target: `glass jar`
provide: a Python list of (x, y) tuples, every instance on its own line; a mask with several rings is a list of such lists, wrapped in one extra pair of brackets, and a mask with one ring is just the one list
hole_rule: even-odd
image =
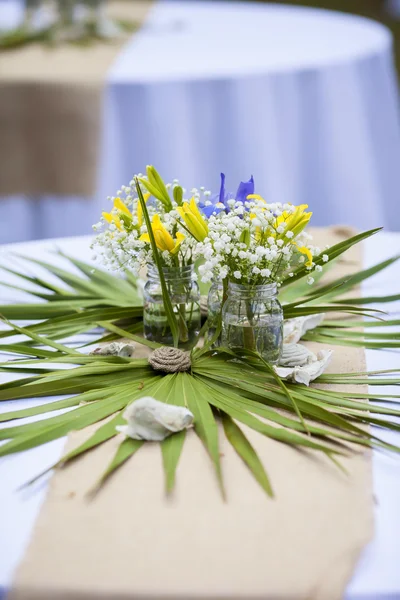
[[(200, 301), (200, 291), (194, 275), (194, 266), (190, 265), (185, 267), (164, 267), (163, 272), (169, 295), (179, 328), (179, 348), (189, 347), (199, 333), (201, 326)], [(173, 346), (173, 338), (164, 307), (161, 284), (157, 267), (152, 264), (148, 266), (147, 279), (144, 289), (144, 309), (143, 318), (145, 338), (165, 345)]]
[(256, 351), (270, 364), (277, 364), (281, 355), (283, 342), (283, 310), (277, 298), (277, 287), (275, 283), (256, 286), (235, 284), (230, 282), (228, 286), (228, 296), (222, 310), (222, 344), (234, 350), (246, 349)]
[[(207, 306), (208, 322), (209, 326), (207, 335), (207, 339), (210, 340), (214, 337), (218, 326), (218, 321), (220, 317), (223, 298), (223, 284), (221, 280), (215, 280), (213, 279), (208, 293)], [(213, 347), (221, 345), (220, 344), (221, 335), (213, 344)]]

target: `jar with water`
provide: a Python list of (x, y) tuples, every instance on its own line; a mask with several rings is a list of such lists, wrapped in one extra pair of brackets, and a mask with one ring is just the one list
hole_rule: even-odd
[(275, 283), (263, 285), (242, 285), (229, 282), (227, 299), (222, 310), (222, 344), (240, 353), (240, 349), (252, 350), (258, 352), (264, 360), (271, 364), (277, 364), (282, 353), (283, 339), (283, 311), (277, 296), (277, 287)]
[(220, 322), (221, 314), (221, 310), (223, 299), (223, 285), (222, 280), (213, 279), (208, 293), (207, 304), (208, 326), (207, 339), (209, 341), (213, 340), (213, 347), (216, 347), (220, 345), (221, 338), (220, 334), (216, 339), (216, 333)]
[[(163, 267), (163, 273), (169, 295), (178, 326), (179, 332), (179, 348), (189, 348), (199, 333), (201, 326), (200, 301), (200, 291), (194, 275), (194, 269), (193, 265), (182, 267)], [(153, 264), (148, 266), (148, 279), (144, 288), (144, 310), (143, 314), (144, 334), (146, 339), (166, 345), (173, 346), (173, 338), (164, 305), (161, 284), (157, 267)]]

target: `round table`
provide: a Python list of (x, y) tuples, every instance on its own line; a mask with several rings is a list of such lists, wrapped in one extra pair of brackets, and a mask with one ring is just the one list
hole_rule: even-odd
[(106, 198), (131, 180), (133, 174), (144, 171), (146, 164), (155, 164), (166, 180), (177, 178), (189, 189), (202, 186), (218, 191), (220, 171), (226, 172), (228, 189), (235, 191), (239, 181), (254, 176), (257, 191), (270, 201), (304, 203), (313, 208), (315, 225), (345, 223), (362, 229), (382, 225), (391, 230), (400, 229), (400, 213), (396, 210), (400, 176), (400, 134), (396, 77), (392, 61), (391, 35), (385, 27), (367, 19), (324, 10), (265, 4), (163, 0), (154, 4), (143, 27), (122, 50), (108, 72), (105, 84), (102, 123), (103, 136), (98, 169), (98, 189), (92, 199), (40, 197), (33, 199), (18, 197), (1, 199), (0, 242), (89, 233), (92, 224), (98, 221), (102, 209), (107, 208)]
[[(25, 552), (45, 495), (49, 477), (45, 477), (42, 484), (32, 490), (28, 488), (18, 492), (18, 488), (26, 482), (51, 466), (62, 455), (65, 439), (59, 439), (25, 452), (3, 458), (0, 463), (0, 599), (11, 585), (15, 572)], [(359, 564), (347, 591), (346, 600), (394, 600), (400, 597), (400, 573), (398, 567), (398, 533), (400, 529), (400, 459), (382, 452), (373, 452), (373, 471), (375, 506), (375, 537), (364, 550)], [(63, 268), (72, 268), (58, 255), (50, 252), (57, 248), (70, 256), (89, 261), (91, 237), (87, 236), (5, 246), (0, 246), (0, 261), (2, 265), (12, 266), (17, 254), (56, 264)], [(368, 268), (400, 252), (400, 234), (385, 233), (367, 239), (364, 245), (364, 267)], [(400, 275), (399, 261), (362, 284), (364, 296), (389, 295), (398, 293), (398, 283)], [(399, 365), (398, 352), (388, 351), (366, 350), (367, 370), (397, 369)], [(30, 301), (29, 297), (10, 288), (0, 288), (0, 303)], [(400, 433), (393, 431), (382, 431), (377, 429), (376, 434), (388, 443), (400, 445)], [(18, 400), (18, 408), (31, 407), (44, 401), (40, 399)], [(3, 272), (3, 283), (22, 285), (20, 281), (10, 273)], [(386, 387), (374, 387), (374, 393), (392, 394), (398, 392), (397, 388)], [(394, 316), (400, 312), (400, 302), (387, 304), (387, 310)], [(2, 401), (0, 405), (0, 411), (15, 409), (15, 401)], [(29, 269), (29, 275), (44, 275), (39, 265), (32, 264)], [(0, 383), (4, 382), (12, 376), (0, 372)]]
[(188, 188), (204, 186), (217, 191), (220, 171), (227, 173), (228, 188), (235, 190), (239, 181), (254, 176), (257, 191), (270, 201), (310, 204), (314, 213), (314, 224), (323, 225), (345, 222), (360, 228), (372, 228), (378, 224), (394, 230), (400, 229), (400, 214), (395, 210), (400, 180), (400, 145), (397, 85), (392, 60), (391, 35), (383, 26), (367, 19), (324, 10), (263, 4), (207, 2), (166, 2), (155, 5), (146, 25), (118, 57), (109, 74), (104, 113), (104, 140), (100, 173), (100, 198), (113, 194), (147, 164), (155, 164), (167, 181), (177, 177)]

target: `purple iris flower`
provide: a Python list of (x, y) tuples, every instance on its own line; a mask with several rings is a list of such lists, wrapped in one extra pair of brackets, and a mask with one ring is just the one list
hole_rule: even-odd
[(206, 206), (203, 200), (199, 205), (199, 207), (208, 219), (214, 212), (217, 213), (221, 211), (229, 212), (230, 208), (227, 201), (233, 199), (237, 202), (244, 203), (248, 195), (254, 194), (254, 180), (252, 175), (248, 182), (240, 182), (236, 195), (225, 190), (225, 174), (221, 172), (221, 185), (219, 194), (216, 194), (210, 198), (211, 205)]

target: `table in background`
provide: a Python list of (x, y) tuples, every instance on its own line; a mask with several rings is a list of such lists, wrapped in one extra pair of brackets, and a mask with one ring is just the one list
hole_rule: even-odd
[[(379, 452), (373, 452), (373, 466), (375, 505), (375, 538), (364, 551), (353, 579), (349, 586), (346, 600), (393, 600), (400, 598), (400, 572), (398, 568), (400, 520), (400, 461), (398, 457)], [(61, 454), (64, 444), (63, 438), (17, 455), (6, 457), (0, 461), (0, 593), (10, 586), (14, 572), (24, 553), (45, 494), (48, 477), (38, 488), (16, 492), (18, 487), (53, 464)], [(84, 260), (90, 260), (89, 237), (80, 237), (21, 244), (0, 247), (0, 264), (7, 264), (11, 251), (44, 260), (48, 259), (48, 252), (56, 247), (68, 254)], [(365, 253), (364, 262), (366, 268), (400, 252), (400, 234), (381, 234), (368, 239), (364, 245)], [(366, 296), (397, 294), (400, 275), (400, 261), (363, 284), (363, 291)], [(399, 352), (367, 350), (366, 354), (368, 370), (399, 368)], [(28, 297), (13, 290), (5, 288), (0, 290), (0, 303), (26, 301)], [(377, 434), (389, 443), (400, 445), (400, 434), (395, 432), (384, 432), (376, 430)], [(43, 399), (18, 401), (18, 407), (22, 408), (43, 402)], [(393, 316), (400, 313), (400, 302), (386, 305)], [(398, 389), (392, 391), (389, 385), (382, 388), (374, 388), (374, 393), (395, 394)], [(50, 261), (60, 263), (65, 268), (71, 268), (70, 262), (65, 264), (59, 256), (52, 255)], [(1, 402), (0, 410), (12, 410), (15, 405), (10, 402)], [(29, 272), (40, 273), (40, 267), (29, 265)], [(12, 276), (6, 273), (7, 282), (15, 282)], [(7, 374), (0, 374), (2, 383), (7, 378)]]
[(314, 212), (313, 222), (317, 225), (344, 223), (366, 228), (382, 225), (390, 229), (400, 229), (400, 213), (396, 210), (400, 176), (400, 145), (397, 85), (392, 59), (391, 36), (388, 30), (378, 23), (362, 18), (329, 11), (286, 6), (244, 3), (162, 2), (152, 9), (148, 23), (121, 53), (109, 73), (104, 116), (104, 145), (100, 176), (100, 196), (113, 194), (147, 163), (155, 164), (167, 181), (179, 176), (183, 186), (204, 186), (218, 189), (220, 170), (228, 175), (228, 189), (235, 190), (239, 180), (254, 175), (257, 191), (270, 201), (310, 204)]
[(155, 164), (168, 181), (178, 176), (187, 188), (203, 186), (218, 190), (220, 170), (228, 174), (228, 189), (235, 190), (239, 180), (254, 175), (257, 191), (272, 201), (306, 203), (313, 207), (315, 224), (324, 225), (342, 222), (361, 228), (383, 225), (392, 230), (400, 229), (400, 213), (397, 209), (397, 196), (400, 185), (400, 143), (397, 86), (393, 65), (390, 33), (381, 25), (363, 18), (328, 11), (284, 6), (229, 2), (164, 1), (154, 5), (143, 27), (120, 53), (107, 75), (103, 116), (103, 139), (97, 192), (92, 199), (66, 198), (10, 198), (1, 200), (0, 242), (87, 233), (106, 205), (105, 196), (113, 194), (149, 163)]

